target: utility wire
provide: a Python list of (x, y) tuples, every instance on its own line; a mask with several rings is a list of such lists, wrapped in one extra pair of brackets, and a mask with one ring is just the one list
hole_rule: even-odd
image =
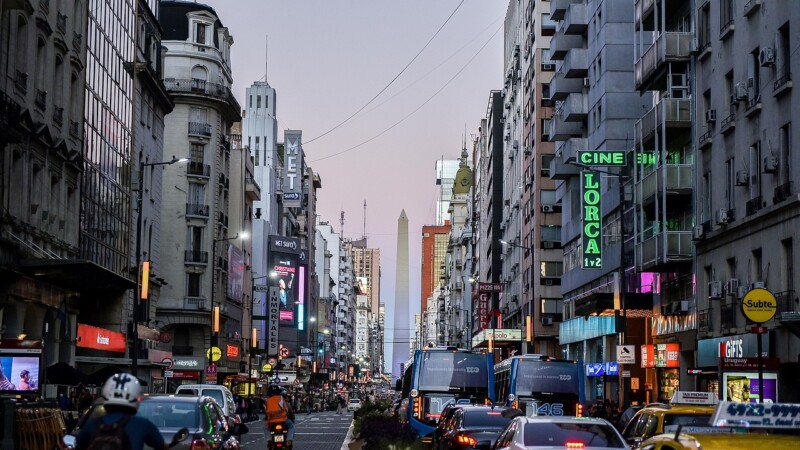
[(430, 44), (455, 14), (464, 2), (464, 0), (460, 2), (453, 11), (439, 28), (423, 47), (388, 84), (383, 87), (380, 91), (365, 104), (351, 115), (341, 122), (322, 134), (304, 142), (304, 146), (323, 137), (334, 131), (348, 122), (362, 111), (375, 100), (393, 84), (422, 53)]
[(311, 162), (315, 162), (325, 160), (345, 153), (360, 147), (369, 143), (380, 137), (407, 120), (431, 101), (449, 85), (454, 79), (458, 77), (492, 40), (503, 27), (503, 25), (501, 25), (467, 62), (438, 90), (434, 93), (424, 102), (415, 109), (401, 119), (371, 138), (347, 149), (319, 158), (308, 161)]

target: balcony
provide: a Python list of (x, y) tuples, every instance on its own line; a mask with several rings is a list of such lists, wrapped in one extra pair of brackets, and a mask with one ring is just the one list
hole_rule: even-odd
[(697, 314), (698, 326), (698, 333), (703, 333), (707, 335), (711, 334), (713, 331), (713, 325), (712, 318), (713, 310), (711, 308), (707, 309), (699, 310)]
[(635, 86), (637, 90), (644, 90), (653, 85), (657, 77), (666, 75), (666, 71), (662, 70), (665, 63), (678, 62), (687, 62), (691, 59), (692, 39), (692, 33), (665, 32), (656, 38), (656, 40), (635, 63)]
[(640, 204), (648, 204), (655, 199), (656, 196), (666, 192), (668, 196), (673, 195), (691, 195), (693, 179), (692, 174), (692, 165), (688, 164), (666, 164), (647, 174), (636, 186), (636, 201)]
[(192, 264), (199, 264), (208, 265), (208, 252), (204, 251), (190, 250), (186, 250), (184, 257), (184, 262)]
[(550, 5), (550, 19), (558, 21), (563, 20), (568, 8), (573, 4), (577, 3), (581, 3), (582, 0), (551, 0)]
[(188, 122), (188, 135), (198, 136), (209, 137), (212, 135), (212, 127), (210, 124), (199, 122)]
[(82, 122), (72, 121), (70, 121), (69, 133), (71, 137), (78, 139), (80, 139), (82, 126)]
[(586, 138), (576, 137), (565, 140), (561, 147), (561, 154), (565, 161), (576, 160), (578, 151), (583, 151), (588, 149)]
[(65, 34), (66, 29), (67, 15), (63, 14), (60, 12), (58, 12), (57, 15), (56, 25), (56, 29), (63, 35)]
[(763, 201), (762, 196), (758, 196), (751, 199), (746, 202), (746, 209), (745, 207), (746, 216), (755, 215), (764, 205)]
[(61, 127), (62, 124), (63, 126), (63, 115), (64, 109), (60, 107), (56, 106), (54, 106), (53, 111), (53, 122), (56, 126)]
[(564, 27), (561, 27), (551, 39), (550, 54), (550, 60), (563, 60), (567, 52), (576, 48), (583, 48), (583, 37), (579, 35), (574, 35), (566, 34)]
[(706, 132), (699, 136), (698, 141), (698, 149), (706, 149), (712, 145), (713, 137), (713, 128), (709, 128)]
[(577, 78), (566, 78), (564, 72), (560, 71), (553, 76), (550, 85), (550, 93), (552, 99), (558, 101), (566, 99), (569, 94), (573, 93), (582, 92), (584, 85), (583, 79)]
[[(550, 179), (557, 180), (563, 180), (578, 175), (580, 171), (579, 167), (565, 162), (566, 159), (563, 156), (557, 155), (551, 160), (549, 168)], [(573, 139), (569, 139), (570, 142)]]
[(775, 80), (773, 87), (773, 96), (777, 97), (781, 96), (786, 92), (790, 90), (792, 86), (791, 72), (786, 72), (785, 74)]
[(566, 122), (582, 122), (586, 120), (588, 113), (588, 108), (586, 96), (582, 93), (571, 93), (561, 105), (560, 113)]
[(724, 135), (734, 130), (736, 125), (735, 118), (735, 112), (731, 111), (729, 115), (723, 119), (720, 125), (720, 133)]
[(778, 292), (774, 294), (777, 301), (778, 310), (776, 318), (782, 326), (786, 328), (800, 338), (800, 304), (794, 290), (790, 291)]
[(565, 78), (583, 78), (587, 76), (589, 64), (588, 61), (588, 49), (581, 48), (577, 48), (568, 52), (564, 60), (562, 68)]
[(656, 234), (636, 245), (636, 263), (638, 271), (668, 271), (678, 265), (691, 262), (693, 246), (691, 230), (680, 230), (678, 231), (667, 231)]
[(16, 133), (12, 130), (16, 129), (20, 122), (22, 107), (9, 96), (2, 91), (0, 91), (0, 129), (5, 130), (5, 136), (6, 142), (19, 142), (15, 138)]
[(81, 34), (79, 33), (74, 33), (73, 35), (72, 44), (72, 48), (76, 53), (81, 54), (82, 50), (82, 44), (83, 38)]
[(566, 140), (572, 137), (578, 137), (582, 135), (583, 129), (583, 122), (568, 122), (564, 120), (564, 117), (557, 114), (554, 114), (551, 120), (551, 126), (549, 132), (549, 137), (551, 141), (561, 141)]
[(588, 16), (585, 3), (573, 3), (567, 10), (561, 23), (561, 26), (564, 31), (565, 35), (583, 35), (587, 28), (588, 24)]
[(27, 73), (17, 70), (14, 78), (14, 82), (17, 90), (23, 93), (27, 93), (28, 75)]
[[(634, 22), (638, 30), (639, 24), (645, 22), (653, 22), (646, 19), (653, 13), (654, 9), (653, 8), (655, 0), (635, 0), (634, 13), (635, 11)], [(649, 30), (652, 31), (652, 28), (643, 28), (639, 31), (645, 31)]]
[(196, 79), (185, 79), (165, 78), (164, 84), (168, 92), (172, 94), (201, 95), (209, 97), (216, 100), (222, 101), (229, 108), (228, 115), (232, 118), (240, 117), (241, 108), (238, 102), (233, 95), (229, 87), (222, 84), (214, 83)]
[(248, 199), (254, 201), (260, 200), (261, 195), (261, 191), (260, 187), (253, 177), (245, 177), (245, 192)]
[(195, 311), (199, 310), (201, 311), (208, 310), (209, 308), (205, 297), (191, 296), (185, 296), (184, 299), (184, 309), (190, 311)]
[(664, 98), (653, 108), (648, 111), (635, 125), (635, 136), (637, 144), (647, 142), (654, 134), (657, 128), (662, 127), (665, 131), (671, 128), (691, 128), (691, 101), (688, 99), (680, 99)]
[(755, 13), (761, 6), (762, 0), (750, 0), (746, 2), (743, 9), (743, 13), (745, 17), (749, 17)]
[(775, 188), (774, 191), (773, 204), (777, 204), (782, 202), (788, 199), (792, 196), (793, 191), (792, 186), (792, 181), (783, 184)]
[(43, 111), (46, 109), (47, 93), (46, 91), (42, 91), (37, 88), (35, 90), (34, 104), (38, 109)]
[(202, 204), (186, 203), (186, 216), (195, 216), (205, 218), (207, 219), (209, 216), (209, 205)]
[(210, 165), (195, 161), (191, 161), (186, 165), (187, 176), (206, 178), (206, 179), (210, 178), (211, 169)]

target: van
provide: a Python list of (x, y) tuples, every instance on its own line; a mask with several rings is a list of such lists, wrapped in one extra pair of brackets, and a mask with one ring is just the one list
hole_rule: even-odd
[(177, 387), (175, 395), (192, 395), (207, 396), (213, 398), (219, 405), (227, 416), (234, 417), (236, 411), (236, 407), (232, 393), (228, 388), (222, 385), (204, 384), (185, 384)]

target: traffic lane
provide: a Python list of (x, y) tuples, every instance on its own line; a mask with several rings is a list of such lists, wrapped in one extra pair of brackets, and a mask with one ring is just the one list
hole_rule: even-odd
[[(294, 450), (340, 450), (345, 439), (353, 418), (352, 413), (346, 413), (338, 414), (334, 411), (307, 414), (299, 412), (296, 416), (294, 444)], [(264, 421), (248, 423), (249, 432), (241, 437), (241, 441), (245, 450), (262, 450), (266, 448), (266, 442), (264, 436)]]

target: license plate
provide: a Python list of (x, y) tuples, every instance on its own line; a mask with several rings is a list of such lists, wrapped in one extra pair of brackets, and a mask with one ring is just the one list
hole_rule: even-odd
[(275, 435), (274, 437), (274, 441), (277, 442), (284, 442), (284, 436), (282, 435)]

